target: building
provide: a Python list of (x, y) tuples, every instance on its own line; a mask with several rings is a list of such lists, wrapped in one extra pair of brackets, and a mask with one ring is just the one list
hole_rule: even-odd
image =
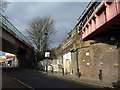
[[(92, 78), (103, 82), (109, 83), (115, 85), (112, 83), (119, 82), (120, 80), (120, 18), (120, 1), (116, 0), (110, 1), (112, 2), (106, 2), (108, 1), (104, 0), (101, 2), (90, 2), (90, 3), (87, 7), (87, 8), (79, 18), (79, 22), (75, 25), (78, 26), (80, 31), (81, 36), (80, 39), (80, 48), (78, 48), (78, 62), (79, 72), (81, 72), (81, 76), (87, 77), (88, 78)], [(119, 83), (118, 85), (120, 85)]]
[(68, 33), (68, 37), (66, 40), (65, 39), (63, 43), (62, 41), (61, 47), (62, 53), (61, 53), (63, 57), (63, 64), (64, 72), (67, 73), (68, 73), (76, 75), (78, 74), (78, 66), (77, 59), (78, 61), (77, 54), (77, 49), (79, 46), (80, 41), (79, 40), (80, 35), (78, 35), (78, 32), (77, 27), (74, 27), (72, 31), (71, 29), (71, 32)]
[[(77, 74), (91, 79), (92, 78), (98, 80), (96, 81), (101, 81), (101, 83), (106, 82), (106, 83), (115, 85), (115, 83), (118, 85), (120, 85), (120, 40), (120, 1), (118, 0), (114, 0), (110, 2), (106, 1), (108, 0), (104, 0), (101, 2), (90, 2), (87, 7), (79, 18), (79, 20), (77, 24), (75, 25), (74, 29), (70, 32), (70, 36), (62, 43), (62, 49), (63, 61), (64, 69), (67, 70), (64, 68), (68, 68), (68, 71), (74, 73), (74, 71), (78, 73)], [(73, 63), (76, 62), (76, 64)], [(73, 33), (76, 32), (75, 34)]]

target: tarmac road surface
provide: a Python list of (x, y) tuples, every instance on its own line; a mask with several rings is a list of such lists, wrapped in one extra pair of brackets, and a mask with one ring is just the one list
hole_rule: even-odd
[[(4, 77), (4, 73), (7, 73), (7, 75), (15, 79), (19, 80), (19, 82), (25, 84), (25, 87), (26, 85), (29, 89), (33, 89), (36, 90), (34, 89), (45, 88), (93, 88), (95, 87), (85, 85), (78, 83), (67, 80), (60, 79), (53, 77), (51, 77), (43, 73), (34, 71), (29, 69), (19, 68), (3, 68), (3, 82), (7, 81)], [(26, 88), (23, 86), (18, 85), (18, 89), (19, 87), (22, 88)], [(6, 87), (5, 83), (3, 83), (3, 87)], [(15, 85), (13, 86), (17, 86), (16, 83), (12, 83)]]

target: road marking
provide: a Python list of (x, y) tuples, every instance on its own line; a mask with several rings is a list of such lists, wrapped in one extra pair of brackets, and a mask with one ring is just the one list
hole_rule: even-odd
[(25, 86), (32, 90), (34, 90), (32, 87), (19, 80), (16, 78), (12, 78), (15, 80)]

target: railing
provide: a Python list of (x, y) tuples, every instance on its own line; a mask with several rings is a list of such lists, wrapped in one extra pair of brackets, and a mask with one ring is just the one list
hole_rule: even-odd
[(0, 23), (1, 21), (3, 25), (4, 24), (7, 28), (10, 28), (8, 29), (15, 33), (15, 37), (19, 39), (20, 41), (24, 42), (30, 46), (31, 46), (31, 43), (20, 31), (7, 20), (4, 16), (0, 14)]

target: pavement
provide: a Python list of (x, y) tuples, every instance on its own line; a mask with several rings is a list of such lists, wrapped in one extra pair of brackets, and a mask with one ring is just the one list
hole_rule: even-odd
[[(81, 83), (85, 85), (92, 86), (98, 88), (114, 88), (112, 84), (107, 82), (105, 82), (91, 78), (88, 78), (84, 76), (78, 77), (77, 75), (65, 74), (67, 75), (62, 75), (62, 73), (53, 73), (53, 74), (49, 72), (48, 73), (44, 72), (43, 73), (51, 77), (53, 77), (61, 79), (69, 80), (73, 82)], [(43, 72), (41, 71), (40, 71), (38, 72)]]

